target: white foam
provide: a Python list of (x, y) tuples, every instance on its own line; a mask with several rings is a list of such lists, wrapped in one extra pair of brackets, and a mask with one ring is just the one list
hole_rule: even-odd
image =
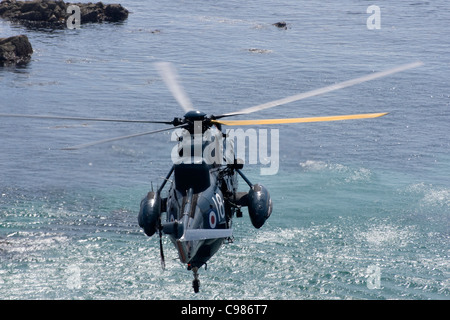
[(400, 247), (404, 247), (414, 239), (414, 232), (410, 228), (406, 227), (402, 228), (387, 224), (380, 224), (374, 226), (367, 231), (361, 233), (361, 237), (371, 245), (382, 246), (392, 245)]
[(450, 206), (450, 191), (449, 189), (441, 188), (443, 189), (440, 188), (436, 189), (431, 189), (426, 192), (423, 198), (423, 202), (432, 205), (446, 206)]
[(407, 192), (422, 194), (421, 200), (422, 205), (431, 206), (450, 206), (450, 189), (443, 187), (437, 187), (430, 184), (426, 184), (423, 182), (411, 185), (407, 188)]
[(339, 164), (333, 164), (322, 161), (308, 160), (305, 162), (301, 162), (299, 163), (301, 167), (309, 171), (319, 171), (326, 170), (339, 171), (344, 170), (347, 168), (343, 165)]
[(34, 252), (40, 250), (46, 250), (56, 248), (69, 241), (67, 237), (59, 234), (41, 233), (37, 234), (35, 233), (23, 232), (19, 232), (20, 237), (9, 237), (5, 245), (2, 249), (6, 252), (13, 253), (29, 253)]
[(369, 181), (372, 177), (372, 173), (370, 169), (364, 168), (356, 168), (356, 169), (340, 164), (333, 163), (329, 163), (322, 161), (308, 160), (305, 162), (300, 162), (299, 165), (307, 171), (310, 172), (314, 172), (327, 171), (335, 173), (344, 174), (345, 176), (345, 182), (360, 182)]

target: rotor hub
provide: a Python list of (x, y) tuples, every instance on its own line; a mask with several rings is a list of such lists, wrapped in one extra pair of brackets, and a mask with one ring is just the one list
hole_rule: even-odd
[(197, 110), (190, 110), (192, 111), (188, 111), (184, 116), (185, 120), (193, 122), (194, 121), (202, 121), (205, 119), (206, 115), (205, 113)]

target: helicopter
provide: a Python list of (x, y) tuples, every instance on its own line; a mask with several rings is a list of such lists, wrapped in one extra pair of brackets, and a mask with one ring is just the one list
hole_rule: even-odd
[[(198, 270), (203, 266), (207, 267), (207, 263), (218, 251), (223, 244), (233, 242), (233, 217), (242, 218), (242, 208), (246, 207), (252, 225), (257, 229), (261, 228), (273, 212), (273, 203), (268, 189), (260, 183), (252, 183), (243, 173), (243, 161), (235, 156), (234, 143), (223, 126), (240, 126), (335, 121), (376, 118), (387, 115), (388, 112), (317, 117), (245, 120), (229, 120), (225, 118), (249, 114), (323, 94), (387, 76), (421, 66), (422, 62), (418, 61), (331, 85), (237, 111), (218, 115), (209, 115), (194, 108), (179, 81), (177, 72), (172, 64), (167, 62), (156, 63), (156, 68), (167, 87), (184, 112), (184, 117), (176, 117), (169, 121), (140, 120), (102, 118), (90, 118), (63, 116), (14, 114), (0, 113), (0, 117), (16, 117), (61, 120), (151, 123), (170, 125), (169, 127), (63, 148), (63, 150), (75, 150), (99, 144), (172, 130), (178, 130), (177, 137), (176, 159), (160, 186), (155, 190), (151, 189), (141, 201), (138, 216), (138, 223), (146, 235), (151, 237), (157, 233), (159, 237), (161, 267), (165, 269), (165, 261), (162, 236), (167, 235), (177, 251), (179, 260), (193, 271), (194, 279), (192, 285), (195, 293), (199, 292), (200, 283)], [(238, 181), (241, 177), (249, 187), (248, 192), (238, 192)], [(168, 181), (171, 185), (163, 198), (163, 191)]]

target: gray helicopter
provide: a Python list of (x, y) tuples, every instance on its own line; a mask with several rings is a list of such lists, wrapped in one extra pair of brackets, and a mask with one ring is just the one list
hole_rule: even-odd
[[(194, 274), (193, 287), (195, 292), (199, 291), (198, 271), (219, 249), (225, 241), (232, 242), (232, 220), (233, 216), (242, 217), (241, 207), (247, 207), (252, 224), (256, 228), (260, 228), (272, 213), (272, 202), (268, 190), (260, 184), (252, 184), (241, 171), (243, 164), (234, 157), (234, 153), (230, 143), (217, 124), (211, 124), (205, 121), (206, 114), (198, 111), (188, 111), (184, 117), (183, 122), (188, 123), (179, 139), (178, 151), (180, 158), (172, 167), (158, 190), (149, 192), (141, 202), (138, 220), (140, 226), (149, 237), (159, 231), (160, 239), (161, 262), (164, 269), (164, 257), (161, 239), (162, 234), (168, 235), (177, 250), (180, 261), (188, 265), (188, 270), (192, 270)], [(238, 192), (238, 174), (246, 181), (249, 187), (249, 192)], [(161, 197), (162, 191), (168, 181), (172, 182), (166, 198)], [(220, 158), (222, 148), (226, 148), (228, 154)], [(195, 134), (195, 128), (199, 128), (200, 134)], [(214, 152), (207, 152), (208, 148)], [(162, 217), (165, 212), (164, 223)], [(196, 150), (202, 151), (196, 154)]]
[[(198, 270), (208, 262), (211, 257), (217, 253), (223, 243), (233, 241), (232, 221), (234, 217), (242, 217), (242, 207), (247, 207), (252, 226), (259, 229), (272, 214), (273, 204), (268, 190), (261, 184), (253, 184), (242, 172), (243, 162), (235, 156), (233, 140), (229, 138), (222, 126), (237, 126), (315, 122), (376, 118), (388, 113), (376, 113), (300, 118), (244, 120), (222, 120), (228, 117), (244, 115), (334, 91), (410, 69), (421, 66), (422, 62), (416, 62), (377, 72), (357, 78), (230, 113), (209, 116), (202, 112), (194, 109), (189, 99), (178, 81), (176, 72), (171, 63), (163, 62), (156, 64), (158, 70), (166, 85), (185, 112), (183, 118), (175, 118), (171, 121), (135, 120), (121, 119), (69, 117), (46, 115), (28, 115), (0, 113), (0, 117), (17, 117), (47, 119), (85, 121), (100, 121), (142, 123), (156, 123), (170, 125), (166, 128), (102, 140), (65, 148), (63, 150), (74, 150), (96, 145), (175, 129), (179, 131), (176, 159), (161, 185), (156, 191), (152, 190), (142, 199), (138, 216), (138, 223), (148, 237), (159, 233), (161, 264), (165, 267), (162, 236), (167, 234), (178, 253), (179, 260), (186, 265), (188, 270), (192, 270), (194, 277), (193, 284), (194, 292), (199, 292)], [(242, 178), (249, 187), (248, 192), (238, 192), (238, 177)], [(171, 185), (163, 198), (162, 193), (168, 181)]]

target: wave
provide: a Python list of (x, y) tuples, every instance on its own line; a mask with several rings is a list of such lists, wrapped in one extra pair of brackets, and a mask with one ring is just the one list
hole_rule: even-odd
[(361, 241), (365, 242), (370, 245), (379, 246), (377, 247), (386, 246), (405, 247), (413, 241), (415, 237), (415, 232), (413, 227), (407, 226), (398, 226), (391, 224), (374, 224), (369, 227), (369, 230), (365, 231), (361, 231), (357, 236)]
[(373, 175), (372, 170), (362, 167), (358, 168), (354, 168), (340, 164), (321, 161), (307, 160), (307, 161), (299, 163), (300, 167), (307, 172), (328, 172), (336, 174), (342, 175), (343, 180), (348, 183), (355, 182), (367, 182), (371, 180)]
[(417, 198), (421, 207), (429, 207), (442, 208), (450, 206), (450, 188), (428, 184), (422, 182), (407, 186), (405, 193), (412, 195)]

